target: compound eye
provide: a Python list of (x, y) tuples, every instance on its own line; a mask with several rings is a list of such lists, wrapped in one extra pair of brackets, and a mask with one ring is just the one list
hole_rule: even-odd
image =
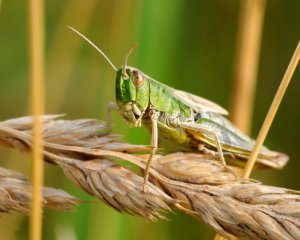
[(133, 73), (133, 81), (135, 86), (138, 87), (138, 88), (143, 86), (145, 81), (143, 74), (141, 72), (134, 70)]

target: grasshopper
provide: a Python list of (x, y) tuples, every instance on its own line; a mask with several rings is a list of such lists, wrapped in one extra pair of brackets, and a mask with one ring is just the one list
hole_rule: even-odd
[[(151, 133), (151, 152), (145, 169), (144, 180), (144, 188), (148, 180), (151, 161), (157, 150), (159, 138), (167, 139), (192, 151), (199, 151), (208, 154), (218, 155), (225, 167), (227, 162), (233, 165), (242, 166), (248, 158), (254, 145), (254, 141), (239, 130), (228, 120), (223, 116), (229, 114), (226, 110), (215, 103), (190, 93), (175, 89), (161, 83), (153, 79), (138, 69), (127, 65), (127, 60), (133, 49), (133, 46), (127, 54), (123, 66), (118, 70), (105, 54), (92, 42), (76, 30), (70, 27), (75, 32), (88, 42), (100, 52), (116, 72), (116, 104), (110, 105), (110, 109), (116, 108), (131, 127), (141, 127), (142, 125), (149, 129)], [(263, 146), (260, 151), (257, 161), (257, 166), (268, 167), (280, 169), (285, 165), (288, 160), (288, 156), (282, 153), (272, 151)]]

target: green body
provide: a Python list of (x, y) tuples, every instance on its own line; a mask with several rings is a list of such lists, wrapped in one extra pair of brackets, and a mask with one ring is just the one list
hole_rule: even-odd
[[(174, 89), (158, 82), (152, 79), (137, 69), (130, 67), (126, 67), (126, 79), (122, 73), (122, 69), (118, 69), (116, 80), (116, 100), (122, 115), (132, 127), (146, 126), (151, 131), (151, 122), (149, 116), (149, 112), (153, 109), (159, 112), (158, 125), (158, 134), (159, 138), (163, 138), (193, 151), (198, 151), (199, 145), (212, 152), (216, 152), (216, 144), (212, 137), (196, 129), (185, 129), (180, 127), (172, 126), (169, 121), (170, 117), (180, 122), (195, 124), (210, 130), (214, 131), (218, 138), (227, 161), (235, 165), (243, 165), (248, 157), (253, 147), (254, 141), (239, 131), (236, 127), (220, 114), (208, 110), (204, 111), (196, 111), (190, 106), (174, 95)], [(280, 168), (285, 165), (288, 158), (286, 155), (269, 150), (265, 147), (263, 147), (257, 160), (259, 164), (269, 167)], [(144, 82), (142, 86), (136, 86), (133, 73), (138, 74), (143, 77)]]
[[(136, 88), (133, 83), (132, 79), (123, 80), (122, 75), (122, 69), (120, 69), (117, 74), (116, 85), (116, 100), (121, 112), (122, 116), (127, 120), (129, 125), (135, 127), (143, 125), (151, 131), (151, 124), (148, 113), (151, 108), (161, 112), (158, 122), (159, 136), (163, 138), (184, 146), (189, 147), (192, 141), (190, 134), (180, 128), (173, 128), (167, 125), (167, 117), (176, 115), (181, 121), (190, 121), (194, 118), (193, 113), (190, 108), (183, 103), (172, 96), (173, 89), (150, 78), (149, 77), (142, 87)], [(132, 110), (127, 106), (134, 103), (144, 114), (140, 121), (137, 122), (137, 118)]]

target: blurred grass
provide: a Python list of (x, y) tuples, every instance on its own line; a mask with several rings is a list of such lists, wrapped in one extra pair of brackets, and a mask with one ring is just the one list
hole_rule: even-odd
[[(251, 134), (251, 129), (253, 117), (253, 109), (257, 78), (257, 71), (259, 63), (261, 39), (263, 26), (266, 1), (264, 0), (245, 0), (240, 2), (239, 25), (237, 31), (237, 36), (235, 58), (233, 70), (233, 81), (231, 85), (230, 108), (229, 107), (230, 119), (234, 125), (247, 135)], [(249, 173), (252, 171), (256, 158), (249, 157), (247, 164), (244, 171)], [(214, 240), (223, 240), (227, 239), (216, 233)], [(248, 178), (250, 174), (244, 174), (244, 177)]]
[[(137, 67), (154, 78), (169, 85), (207, 98), (227, 107), (229, 102), (239, 11), (239, 1), (214, 0), (210, 1), (157, 0), (149, 1), (128, 0), (124, 1), (66, 0), (60, 1), (55, 0), (46, 2), (46, 72), (47, 76), (46, 91), (46, 113), (66, 113), (71, 118), (83, 118), (94, 117), (105, 119), (105, 109), (109, 101), (114, 101), (114, 82), (115, 74), (111, 68), (97, 52), (67, 29), (65, 24), (75, 27), (96, 43), (111, 59), (115, 65), (120, 66), (129, 47), (133, 43), (138, 42), (138, 47), (129, 59), (129, 64)], [(45, 184), (63, 188), (82, 198), (92, 200), (89, 204), (78, 207), (75, 213), (63, 213), (52, 211), (44, 211), (44, 239), (63, 239), (65, 235), (72, 239), (202, 239), (212, 239), (214, 233), (193, 218), (176, 213), (169, 216), (172, 221), (152, 223), (142, 219), (122, 215), (107, 207), (95, 199), (91, 199), (87, 195), (68, 182), (55, 167), (47, 165), (45, 171)], [(276, 0), (267, 2), (254, 114), (253, 136), (256, 136), (300, 36), (299, 19), (300, 1), (291, 1)], [(0, 118), (5, 119), (28, 114), (28, 66), (26, 2), (11, 0), (2, 2), (0, 17)], [(300, 167), (300, 158), (299, 141), (300, 128), (298, 121), (300, 114), (297, 107), (299, 103), (300, 73), (298, 68), (293, 80), (272, 127), (266, 143), (270, 148), (286, 152), (292, 157), (289, 165), (282, 171), (259, 172), (252, 176), (267, 183), (296, 189), (300, 188), (297, 178)], [(27, 239), (27, 217), (17, 214), (10, 216), (5, 216), (0, 219), (0, 227), (6, 230), (3, 239)], [(115, 127), (114, 131), (123, 134), (126, 141), (149, 144), (149, 135), (145, 129), (130, 129), (116, 112), (113, 116)], [(28, 156), (1, 148), (0, 155), (1, 164), (28, 173)]]
[(264, 24), (264, 20), (266, 0), (246, 0), (240, 2), (240, 9), (239, 26), (237, 32), (237, 37), (235, 58), (234, 67), (234, 75), (232, 85), (230, 108), (230, 120), (243, 132), (247, 134), (251, 133), (254, 100), (255, 96), (258, 69), (260, 57), (260, 49), (262, 32)]

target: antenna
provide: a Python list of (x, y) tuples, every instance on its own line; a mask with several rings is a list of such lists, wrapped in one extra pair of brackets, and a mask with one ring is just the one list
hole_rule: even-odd
[(127, 77), (126, 70), (127, 61), (132, 52), (137, 46), (137, 44), (133, 44), (129, 49), (128, 52), (125, 57), (124, 64), (122, 69), (122, 73), (123, 77)]
[(116, 72), (117, 70), (117, 69), (113, 63), (111, 61), (105, 54), (102, 50), (97, 47), (94, 43), (82, 34), (73, 28), (69, 26), (66, 26), (73, 31), (85, 40), (99, 52), (100, 52), (100, 53), (107, 61), (112, 67)]

